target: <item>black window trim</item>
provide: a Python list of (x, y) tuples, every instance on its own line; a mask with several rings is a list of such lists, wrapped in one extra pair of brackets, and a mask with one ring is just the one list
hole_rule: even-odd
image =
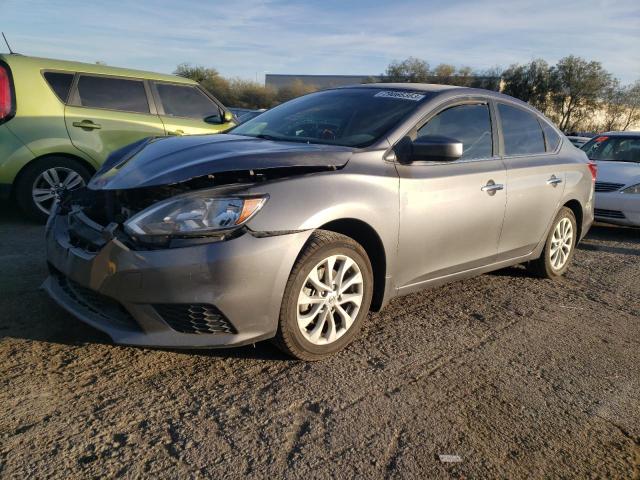
[[(79, 108), (108, 111), (123, 113), (127, 113), (139, 115), (146, 115), (153, 116), (159, 119), (156, 107), (149, 84), (149, 80), (143, 78), (118, 75), (99, 74), (88, 72), (75, 72), (75, 75), (69, 96), (67, 105)], [(109, 108), (84, 106), (80, 104), (78, 85), (79, 79), (83, 76), (118, 79), (121, 80), (128, 80), (142, 82), (145, 92), (149, 108), (149, 112), (140, 112), (117, 109)]]
[[(458, 97), (450, 98), (435, 106), (414, 125), (392, 148), (392, 151), (404, 138), (408, 137), (412, 140), (416, 140), (418, 130), (436, 116), (444, 111), (457, 106), (470, 105), (486, 105), (489, 111), (489, 115), (491, 127), (492, 143), (492, 156), (479, 158), (467, 159), (460, 159), (452, 161), (445, 161), (441, 162), (435, 161), (427, 161), (413, 162), (409, 164), (401, 164), (409, 167), (413, 165), (421, 166), (428, 165), (447, 165), (500, 160), (497, 139), (498, 139), (496, 118), (492, 105), (492, 101), (489, 97), (477, 96), (470, 97), (466, 96), (462, 98)], [(396, 159), (397, 164), (401, 162)]]
[(540, 115), (538, 115), (538, 122), (540, 123), (545, 141), (545, 148), (548, 149), (549, 145), (547, 137), (543, 124), (545, 124), (548, 126), (558, 135), (559, 139), (558, 143), (553, 151), (547, 150), (546, 149), (546, 153), (552, 155), (559, 153), (561, 147), (563, 142), (564, 135), (560, 132), (558, 130), (553, 124)]
[[(198, 84), (175, 82), (160, 80), (150, 80), (150, 89), (152, 93), (152, 96), (155, 102), (158, 114), (162, 117), (174, 119), (193, 120), (197, 120), (196, 118), (192, 117), (167, 115), (165, 111), (157, 87), (158, 84), (170, 85), (195, 88), (205, 95), (208, 98), (218, 107), (221, 121), (220, 125), (224, 125), (226, 123), (234, 123), (232, 122), (224, 122), (224, 113), (228, 111), (218, 99)], [(204, 119), (200, 119), (203, 123), (204, 123)]]
[[(52, 69), (42, 69), (40, 72), (43, 80), (47, 86), (58, 100), (64, 105), (68, 105), (70, 100), (74, 85), (77, 74), (75, 71), (64, 70)], [(65, 99), (60, 98), (52, 87), (49, 83), (45, 76), (48, 73), (68, 74), (72, 76), (71, 84), (69, 90)]]
[[(547, 147), (546, 136), (539, 120), (545, 120), (536, 111), (530, 108), (514, 102), (507, 101), (503, 99), (494, 100), (497, 119), (499, 125), (500, 147), (501, 158), (506, 159), (514, 158), (546, 156), (556, 154), (559, 152), (562, 142), (562, 135), (559, 144), (554, 152), (547, 152)], [(507, 106), (519, 109), (533, 116), (537, 121), (542, 134), (545, 151), (540, 153), (517, 154), (513, 155), (507, 155), (504, 146), (504, 137), (502, 125), (502, 119), (499, 112), (498, 104), (503, 104)]]

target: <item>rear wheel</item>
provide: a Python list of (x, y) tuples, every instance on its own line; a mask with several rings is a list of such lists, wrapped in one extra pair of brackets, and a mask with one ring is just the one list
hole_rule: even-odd
[(337, 233), (319, 230), (313, 233), (293, 268), (285, 290), (275, 342), (285, 352), (299, 359), (311, 361), (323, 359), (343, 349), (355, 338), (369, 310), (373, 288), (373, 276), (370, 261), (364, 249), (351, 238)]
[(536, 276), (553, 279), (562, 276), (567, 270), (572, 260), (577, 240), (577, 225), (575, 217), (570, 208), (563, 207), (558, 214), (555, 219), (544, 248), (539, 258), (527, 264), (527, 269)]
[(89, 169), (78, 161), (62, 157), (49, 157), (36, 161), (27, 167), (16, 182), (16, 198), (22, 210), (34, 220), (42, 222), (46, 220), (53, 205), (65, 191), (72, 190), (85, 186), (91, 176)]

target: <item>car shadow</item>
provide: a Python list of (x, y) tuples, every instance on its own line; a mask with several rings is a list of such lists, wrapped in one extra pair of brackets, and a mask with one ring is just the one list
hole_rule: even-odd
[[(597, 223), (589, 231), (587, 235), (580, 243), (577, 248), (581, 250), (611, 253), (615, 254), (640, 256), (640, 229), (636, 228)], [(502, 277), (523, 278), (532, 276), (523, 265), (516, 265), (487, 273), (489, 275)], [(622, 242), (627, 243), (637, 244), (637, 248), (615, 245)]]
[[(85, 345), (111, 345), (115, 347), (160, 351), (171, 353), (195, 355), (205, 357), (288, 361), (293, 360), (267, 341), (233, 348), (183, 349), (130, 346), (121, 346), (116, 344), (104, 333), (82, 322), (64, 310), (47, 297), (45, 292), (36, 287), (30, 293), (17, 296), (29, 296), (28, 301), (22, 302), (27, 299), (14, 298), (13, 303), (19, 303), (3, 310), (8, 313), (0, 317), (0, 339), (17, 339), (74, 346)], [(0, 307), (4, 307), (6, 302), (3, 298), (0, 302)]]
[(11, 200), (0, 201), (0, 226), (4, 226), (13, 224), (35, 226), (40, 225), (35, 221), (31, 220), (22, 213), (14, 200), (10, 199)]
[(495, 276), (505, 277), (522, 278), (531, 277), (531, 274), (521, 265), (516, 265), (514, 266), (488, 272), (488, 275)]
[[(25, 218), (13, 203), (0, 204), (0, 282), (0, 338), (13, 338), (70, 345), (94, 344), (115, 345), (107, 335), (83, 323), (56, 305), (39, 287), (47, 275), (43, 236), (44, 226)], [(619, 245), (623, 242), (640, 245), (640, 229), (636, 229), (604, 225), (595, 225), (578, 248), (582, 250), (599, 251), (619, 254), (640, 256), (640, 250)], [(187, 350), (190, 354), (207, 357), (238, 358), (291, 361), (292, 360), (267, 341), (236, 348)], [(530, 276), (522, 266), (515, 266), (492, 272), (491, 275), (523, 278)], [(164, 351), (185, 353), (185, 350), (171, 349), (156, 349)]]
[[(602, 224), (598, 223), (592, 227), (583, 241), (578, 245), (578, 249), (582, 250), (611, 253), (625, 255), (640, 256), (640, 229), (631, 227), (616, 226), (607, 224)], [(635, 244), (639, 248), (631, 248), (619, 245), (621, 242)]]

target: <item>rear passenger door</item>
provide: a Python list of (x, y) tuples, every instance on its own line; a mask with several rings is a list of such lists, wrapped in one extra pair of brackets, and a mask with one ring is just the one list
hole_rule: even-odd
[(99, 162), (103, 162), (111, 152), (131, 143), (150, 136), (165, 136), (165, 130), (150, 100), (149, 88), (144, 80), (119, 77), (82, 74), (76, 76), (68, 104), (65, 109), (65, 122), (72, 142), (74, 146)]
[(224, 111), (221, 105), (196, 85), (177, 84), (162, 82), (153, 82), (152, 86), (155, 100), (159, 114), (168, 135), (208, 134), (221, 132), (230, 128), (234, 124), (224, 121)]
[(515, 258), (530, 253), (543, 238), (558, 208), (564, 189), (565, 174), (556, 152), (560, 142), (560, 136), (544, 120), (533, 112), (513, 104), (497, 103), (497, 109), (500, 120), (503, 158), (507, 171), (506, 187), (507, 201), (504, 224), (499, 246), (499, 259)]

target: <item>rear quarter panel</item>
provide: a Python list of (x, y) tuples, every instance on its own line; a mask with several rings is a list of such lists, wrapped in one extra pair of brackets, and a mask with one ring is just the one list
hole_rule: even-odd
[(8, 185), (12, 183), (18, 171), (20, 166), (25, 164), (32, 160), (34, 156), (30, 150), (13, 133), (6, 125), (0, 125), (0, 184), (4, 184)]
[(589, 161), (585, 153), (581, 150), (573, 146), (568, 140), (564, 140), (561, 150), (561, 160), (565, 174), (565, 187), (561, 204), (564, 205), (573, 200), (578, 202), (582, 209), (581, 239), (585, 236), (594, 220), (594, 215), (595, 185), (588, 165)]
[[(23, 61), (19, 58), (15, 59), (11, 58), (7, 61), (12, 71), (16, 95), (16, 116), (5, 125), (23, 143), (35, 158), (53, 153), (74, 155), (83, 159), (96, 166), (88, 157), (80, 152), (71, 144), (64, 120), (64, 104), (59, 100), (45, 81), (40, 66), (32, 61)], [(23, 156), (8, 161), (5, 169), (14, 175), (30, 160)]]

